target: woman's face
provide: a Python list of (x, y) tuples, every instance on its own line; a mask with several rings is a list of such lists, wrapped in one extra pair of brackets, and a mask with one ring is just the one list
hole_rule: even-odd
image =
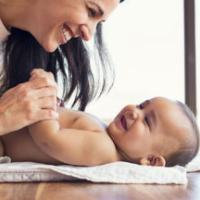
[(117, 6), (119, 4), (119, 0), (37, 0), (34, 5), (32, 5), (30, 12), (30, 18), (28, 30), (37, 40), (48, 52), (52, 52), (56, 50), (59, 45), (67, 43), (71, 38), (80, 37), (86, 41), (90, 40), (95, 31), (97, 24), (102, 21), (105, 21), (111, 13)]

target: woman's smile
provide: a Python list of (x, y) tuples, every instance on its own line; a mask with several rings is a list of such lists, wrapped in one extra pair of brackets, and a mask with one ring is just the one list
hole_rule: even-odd
[(74, 35), (70, 28), (65, 24), (64, 24), (61, 29), (61, 44), (65, 44), (74, 37)]

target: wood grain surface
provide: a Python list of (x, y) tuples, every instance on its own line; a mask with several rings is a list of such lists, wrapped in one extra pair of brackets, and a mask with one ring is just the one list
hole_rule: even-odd
[(188, 185), (170, 185), (140, 184), (98, 184), (86, 182), (74, 182), (34, 183), (4, 183), (0, 184), (0, 200), (57, 200), (61, 199), (74, 200), (135, 200), (200, 200), (200, 173), (191, 173), (187, 175), (189, 180)]

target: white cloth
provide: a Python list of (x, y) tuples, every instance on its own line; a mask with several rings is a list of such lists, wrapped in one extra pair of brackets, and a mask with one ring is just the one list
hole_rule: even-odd
[(6, 163), (0, 164), (0, 182), (23, 182), (46, 181), (60, 181), (81, 180), (85, 180), (93, 182), (104, 183), (140, 183), (147, 184), (145, 183), (166, 184), (187, 184), (187, 177), (185, 168), (179, 166), (171, 167), (157, 167), (143, 166), (129, 163), (125, 162), (116, 162), (108, 164), (98, 166), (90, 167), (84, 167), (65, 165), (51, 165), (29, 162), (15, 162), (11, 163)]
[(189, 172), (195, 172), (200, 171), (200, 153), (198, 153), (198, 154), (186, 167), (186, 171)]

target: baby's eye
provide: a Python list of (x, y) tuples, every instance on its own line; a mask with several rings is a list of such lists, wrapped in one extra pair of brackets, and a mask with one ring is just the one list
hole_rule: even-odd
[(144, 104), (142, 103), (138, 105), (139, 109), (144, 109)]
[(150, 102), (150, 100), (148, 100), (144, 101), (143, 103), (139, 104), (139, 107), (138, 105), (139, 109), (144, 109)]

